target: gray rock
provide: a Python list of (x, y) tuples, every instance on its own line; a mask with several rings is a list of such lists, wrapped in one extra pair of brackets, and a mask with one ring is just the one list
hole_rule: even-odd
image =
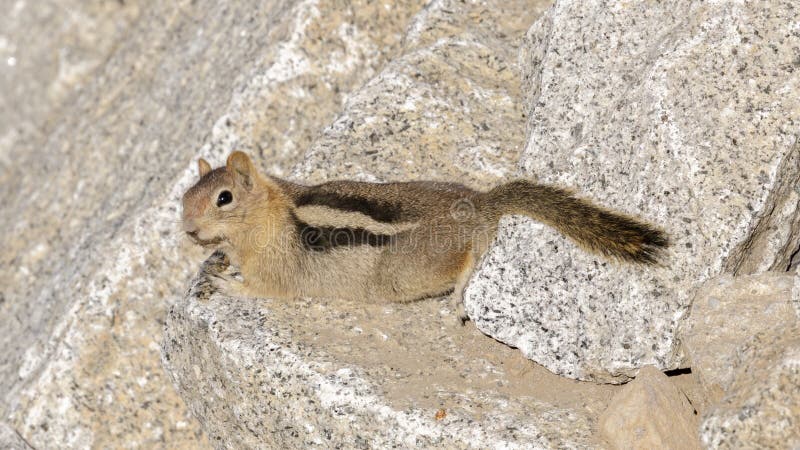
[(723, 276), (707, 281), (694, 298), (686, 329), (682, 334), (688, 354), (691, 360), (693, 373), (698, 377), (710, 402), (715, 403), (722, 399), (724, 392), (729, 392), (734, 379), (741, 370), (737, 363), (740, 357), (740, 349), (753, 335), (792, 326), (799, 321), (791, 300), (791, 293), (797, 278), (790, 274), (769, 272), (758, 275), (739, 277)]
[(32, 448), (11, 426), (4, 422), (0, 422), (0, 447), (4, 450), (32, 450)]
[(720, 273), (743, 273), (786, 268), (798, 242), (798, 195), (795, 189), (800, 171), (796, 125), (800, 117), (800, 104), (795, 94), (800, 84), (796, 50), (800, 39), (791, 24), (799, 12), (795, 3), (748, 3), (683, 1), (607, 4), (599, 2), (559, 1), (530, 31), (521, 53), (529, 115), (528, 143), (520, 159), (520, 175), (575, 188), (586, 197), (661, 225), (671, 234), (672, 246), (663, 269), (616, 264), (585, 253), (551, 230), (519, 216), (505, 219), (497, 240), (473, 278), (466, 295), (467, 312), (482, 331), (519, 349), (528, 357), (559, 373), (575, 379), (622, 382), (646, 364), (668, 369), (686, 364), (676, 334), (699, 283)]
[[(527, 362), (515, 371), (516, 352), (468, 327), (453, 328), (451, 312), (435, 301), (388, 305), (365, 304), (315, 299), (286, 301), (223, 297), (215, 293), (207, 276), (227, 269), (213, 254), (184, 300), (174, 304), (167, 318), (163, 347), (163, 365), (216, 448), (584, 448), (601, 446), (592, 436), (595, 420), (588, 406), (597, 387), (573, 384)], [(536, 389), (574, 390), (581, 400), (572, 405), (546, 403)]]
[(791, 293), (791, 302), (795, 310), (796, 315), (800, 320), (800, 268), (794, 268), (794, 282), (793, 287)]
[(303, 155), (293, 144), (304, 145), (338, 114), (346, 94), (375, 74), (398, 49), (409, 19), (422, 7), (422, 0), (395, 3), (388, 8), (377, 2), (258, 1), (222, 2), (200, 0), (141, 4), (136, 2), (5, 2), (0, 27), (0, 56), (14, 44), (16, 65), (11, 69), (4, 58), (0, 72), (0, 190), (5, 205), (0, 213), (0, 287), (0, 414), (36, 448), (95, 447), (99, 448), (132, 447), (207, 448), (209, 444), (161, 368), (159, 346), (166, 309), (183, 294), (203, 255), (189, 245), (179, 232), (179, 198), (196, 177), (196, 158), (201, 155), (217, 163), (235, 146), (252, 152), (265, 166), (287, 169)]
[(521, 37), (548, 2), (526, 0), (479, 2), (463, 2), (455, 0), (434, 0), (413, 20), (406, 37), (405, 53), (391, 62), (378, 75), (349, 97), (342, 113), (322, 132), (291, 175), (299, 181), (318, 182), (341, 178), (369, 181), (404, 181), (418, 179), (431, 179), (462, 182), (475, 187), (488, 187), (505, 178), (513, 169), (524, 141), (524, 117), (519, 100), (520, 82), (516, 62), (517, 47)]
[(78, 0), (39, 0), (35, 2), (15, 1), (3, 1), (1, 6), (3, 13), (0, 17), (0, 84), (2, 91), (0, 98), (0, 183), (11, 174), (12, 155), (18, 156), (16, 146), (27, 146), (30, 141), (42, 141), (57, 123), (57, 117), (68, 112), (72, 104), (70, 97), (79, 89), (89, 83), (131, 29), (142, 14), (142, 2), (135, 0), (120, 2), (85, 2)]
[(735, 364), (736, 372), (723, 400), (706, 413), (700, 428), (702, 443), (709, 448), (779, 448), (794, 449), (800, 447), (800, 325), (776, 328), (756, 334), (739, 350)]
[(625, 386), (611, 401), (609, 407), (600, 418), (600, 430), (603, 436), (616, 449), (672, 449), (677, 450), (700, 449), (700, 444), (697, 432), (698, 420), (692, 407), (685, 396), (672, 384), (667, 376), (652, 366), (646, 366), (639, 371), (635, 380)]

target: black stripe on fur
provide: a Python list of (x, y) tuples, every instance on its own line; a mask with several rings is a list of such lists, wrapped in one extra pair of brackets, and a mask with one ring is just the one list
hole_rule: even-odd
[(316, 205), (329, 207), (341, 210), (361, 213), (366, 215), (379, 222), (387, 223), (391, 223), (400, 221), (402, 216), (400, 208), (396, 205), (386, 202), (379, 201), (357, 196), (350, 196), (316, 190), (302, 194), (295, 202), (298, 207), (310, 205)]
[(377, 234), (363, 228), (342, 228), (327, 226), (313, 226), (299, 219), (296, 215), (292, 214), (292, 219), (294, 223), (299, 241), (303, 248), (310, 251), (319, 252), (330, 251), (337, 248), (350, 248), (358, 246), (367, 245), (373, 247), (379, 247), (390, 245), (393, 241), (393, 236), (381, 234)]

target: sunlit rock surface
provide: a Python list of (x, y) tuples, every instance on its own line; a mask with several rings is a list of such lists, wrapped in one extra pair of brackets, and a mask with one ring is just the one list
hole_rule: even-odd
[(785, 270), (800, 238), (797, 187), (800, 176), (800, 146), (797, 141), (797, 124), (800, 119), (800, 68), (797, 51), (800, 41), (795, 24), (799, 8), (792, 2), (725, 2), (675, 1), (652, 3), (619, 3), (559, 1), (529, 32), (520, 57), (528, 118), (528, 141), (519, 161), (520, 175), (574, 188), (585, 197), (657, 224), (669, 233), (672, 245), (661, 268), (619, 264), (586, 253), (549, 228), (522, 217), (505, 218), (497, 240), (467, 289), (466, 311), (482, 331), (521, 350), (526, 356), (560, 374), (583, 380), (622, 382), (646, 364), (670, 370), (686, 363), (676, 335), (696, 289), (704, 280), (721, 273), (746, 274), (770, 269)]
[(723, 276), (710, 280), (702, 286), (695, 298), (682, 337), (692, 363), (692, 369), (698, 378), (710, 401), (717, 402), (728, 391), (741, 368), (738, 364), (741, 348), (755, 335), (765, 332), (779, 332), (798, 323), (800, 313), (796, 312), (791, 298), (793, 289), (800, 289), (800, 278), (795, 274), (775, 272), (768, 272), (763, 274), (739, 277)]
[(710, 448), (741, 448), (748, 447), (771, 448), (797, 448), (800, 444), (800, 326), (782, 327), (756, 334), (741, 346), (736, 363), (736, 373), (724, 398), (706, 413), (700, 428), (701, 441)]
[[(431, 301), (392, 305), (360, 304), (340, 301), (310, 300), (284, 301), (226, 297), (215, 294), (207, 276), (218, 272), (206, 269), (196, 278), (186, 298), (174, 304), (167, 318), (163, 348), (164, 365), (194, 415), (200, 420), (211, 442), (219, 448), (382, 448), (386, 447), (459, 448), (581, 448), (602, 446), (594, 435), (596, 414), (604, 408), (609, 395), (606, 387), (587, 385), (561, 378), (531, 364), (517, 352), (485, 336), (472, 327), (456, 327), (446, 301)], [(205, 266), (215, 266), (213, 255)]]
[(611, 400), (609, 408), (602, 414), (599, 424), (600, 432), (613, 447), (619, 449), (700, 449), (700, 444), (697, 433), (697, 418), (692, 407), (684, 395), (675, 387), (667, 376), (651, 366), (647, 366), (637, 373), (636, 379), (629, 383)]
[(334, 119), (348, 93), (375, 74), (397, 50), (410, 18), (420, 10), (422, 1), (329, 3), (323, 1), (215, 2), (201, 1), (164, 2), (1, 2), (0, 35), (0, 192), (3, 202), (0, 268), (0, 414), (35, 448), (92, 447), (200, 448), (209, 446), (196, 420), (192, 418), (161, 367), (159, 346), (165, 313), (171, 303), (182, 295), (202, 256), (179, 234), (179, 198), (195, 177), (195, 159), (201, 155), (216, 161), (235, 147), (251, 152), (272, 171), (288, 170), (317, 132)]

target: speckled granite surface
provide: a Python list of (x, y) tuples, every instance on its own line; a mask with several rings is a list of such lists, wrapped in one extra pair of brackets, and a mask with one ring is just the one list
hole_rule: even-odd
[(0, 422), (0, 448), (7, 450), (31, 450), (32, 448), (25, 441), (11, 426), (4, 422)]
[(705, 391), (711, 406), (704, 414), (700, 432), (703, 442), (708, 448), (794, 448), (800, 445), (800, 383), (800, 315), (792, 303), (800, 297), (800, 273), (770, 272), (742, 277), (723, 276), (707, 281), (695, 297), (690, 316), (682, 335), (692, 361), (692, 369)]
[[(197, 448), (258, 445), (489, 447), (604, 447), (596, 436), (597, 420), (617, 388), (562, 379), (521, 357), (521, 353), (571, 377), (618, 382), (648, 362), (671, 368), (682, 360), (674, 334), (696, 285), (719, 272), (742, 274), (784, 266), (798, 243), (798, 96), (798, 37), (791, 3), (673, 2), (646, 5), (563, 1), (520, 42), (547, 2), (533, 1), (361, 1), (281, 0), (270, 2), (73, 2), (0, 0), (0, 135), (0, 247), (0, 419), (0, 444), (9, 430), (36, 448)], [(284, 304), (272, 300), (208, 298), (197, 289), (182, 297), (203, 256), (178, 233), (178, 199), (194, 178), (198, 155), (218, 164), (233, 147), (249, 151), (268, 172), (309, 181), (343, 178), (374, 180), (438, 178), (484, 187), (517, 174), (572, 186), (602, 202), (664, 224), (677, 242), (667, 269), (643, 269), (610, 265), (580, 253), (551, 231), (515, 218), (506, 219), (500, 241), (473, 285), (471, 305), (474, 322), (492, 336), (518, 346), (522, 352), (483, 336), (471, 325), (453, 330), (447, 302), (432, 300), (412, 305), (368, 306), (321, 300)], [(707, 416), (703, 439), (725, 446), (733, 430), (790, 440), (782, 430), (745, 416), (752, 410), (784, 421), (782, 405), (797, 405), (794, 330), (784, 340), (760, 335), (738, 364), (756, 374)]]
[(203, 448), (209, 444), (161, 369), (159, 345), (166, 308), (183, 293), (202, 255), (186, 243), (178, 230), (179, 197), (194, 178), (196, 156), (219, 157), (235, 144), (253, 152), (267, 165), (287, 168), (303, 155), (296, 150), (334, 118), (348, 92), (375, 73), (397, 49), (409, 20), (422, 6), (422, 2), (357, 1), (348, 3), (307, 1), (187, 2), (2, 2), (0, 53), (5, 59), (0, 66), (0, 191), (5, 203), (0, 218), (0, 287), (0, 414), (36, 448), (92, 447)]
[(304, 161), (292, 170), (292, 178), (315, 182), (339, 178), (378, 181), (429, 179), (461, 182), (476, 187), (489, 187), (504, 179), (514, 168), (525, 139), (523, 105), (520, 101), (520, 82), (517, 64), (517, 50), (525, 31), (550, 2), (542, 1), (476, 1), (434, 0), (412, 20), (404, 40), (404, 52), (349, 98), (340, 115), (321, 134), (304, 156)]
[(2, 89), (0, 96), (0, 181), (7, 182), (12, 162), (12, 148), (20, 152), (31, 144), (45, 139), (73, 103), (75, 93), (92, 80), (92, 76), (102, 67), (142, 14), (142, 2), (134, 0), (115, 2), (68, 0), (0, 0), (0, 85)]
[[(205, 273), (200, 273), (186, 298), (173, 306), (167, 318), (163, 348), (164, 365), (195, 416), (199, 418), (216, 448), (603, 448), (603, 444), (594, 437), (595, 415), (605, 407), (605, 400), (598, 400), (596, 387), (565, 380), (532, 365), (513, 350), (468, 327), (453, 328), (452, 315), (443, 300), (391, 305), (359, 304), (339, 301), (311, 300), (284, 301), (222, 297), (214, 293)], [(572, 401), (561, 395), (551, 404), (540, 391), (543, 387), (574, 391)]]
[(521, 53), (530, 138), (520, 160), (520, 174), (575, 188), (588, 197), (659, 224), (669, 232), (673, 245), (664, 268), (647, 268), (610, 263), (583, 252), (551, 230), (523, 218), (506, 218), (497, 242), (474, 277), (467, 293), (467, 311), (482, 331), (519, 349), (557, 373), (584, 380), (622, 382), (647, 363), (664, 369), (678, 367), (685, 361), (675, 334), (698, 284), (719, 273), (747, 273), (785, 267), (798, 244), (798, 202), (800, 97), (793, 94), (800, 90), (800, 37), (796, 28), (797, 4), (792, 2), (695, 2), (621, 3), (559, 1), (530, 31)]

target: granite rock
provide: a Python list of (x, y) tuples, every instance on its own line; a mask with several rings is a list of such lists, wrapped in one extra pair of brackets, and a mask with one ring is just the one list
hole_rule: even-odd
[[(797, 64), (785, 57), (795, 35), (779, 36), (791, 5), (689, 5), (698, 14), (670, 16), (669, 4), (652, 6), (643, 27), (665, 18), (669, 29), (656, 46), (647, 30), (627, 22), (640, 19), (636, 4), (609, 8), (563, 2), (529, 34), (520, 66), (516, 62), (521, 37), (548, 2), (434, 0), (325, 2), (313, 0), (244, 1), (90, 2), (6, 1), (0, 23), (0, 195), (4, 200), (0, 239), (0, 418), (0, 444), (27, 442), (36, 448), (192, 448), (284, 445), (478, 447), (596, 447), (597, 413), (606, 409), (613, 387), (581, 384), (554, 376), (471, 327), (451, 329), (452, 312), (442, 301), (387, 306), (304, 300), (289, 304), (271, 300), (225, 298), (210, 292), (202, 274), (182, 296), (201, 256), (178, 232), (178, 199), (195, 178), (195, 159), (202, 155), (218, 165), (232, 148), (249, 151), (267, 172), (306, 181), (346, 178), (369, 180), (440, 178), (485, 188), (512, 175), (519, 160), (523, 174), (579, 186), (593, 197), (685, 232), (674, 255), (690, 261), (684, 269), (635, 270), (657, 280), (628, 288), (665, 300), (632, 306), (624, 295), (583, 296), (579, 308), (543, 309), (548, 328), (532, 327), (531, 340), (551, 339), (538, 353), (513, 338), (499, 337), (546, 363), (553, 370), (583, 378), (620, 380), (649, 360), (665, 368), (681, 361), (671, 336), (690, 293), (674, 289), (724, 270), (742, 273), (785, 264), (797, 244), (796, 181), (797, 146), (790, 154), (789, 122), (798, 118), (792, 77), (782, 75)], [(657, 111), (646, 91), (680, 100), (670, 89), (706, 89), (695, 79), (676, 79), (716, 34), (750, 34), (738, 42), (758, 64), (734, 55), (737, 75), (712, 79), (722, 87), (750, 76), (739, 97), (702, 95), (706, 102), (730, 101), (717, 117), (697, 108), (675, 117), (675, 104)], [(660, 165), (623, 153), (632, 167), (646, 166), (627, 184), (600, 176), (594, 161), (622, 140), (613, 133), (639, 138), (636, 145), (658, 156), (664, 132), (674, 157)], [(609, 35), (628, 46), (609, 58), (609, 43), (598, 40), (583, 65), (564, 60), (576, 43), (577, 17), (618, 27)], [(558, 282), (562, 268), (545, 265), (559, 248), (577, 268), (593, 263), (542, 230), (546, 242), (519, 250), (522, 271), (538, 266)], [(682, 180), (676, 198), (696, 208), (684, 216), (659, 203), (663, 181), (646, 173), (659, 167)], [(731, 150), (719, 137), (730, 131), (738, 160), (723, 175), (701, 165)], [(719, 183), (761, 157), (764, 172), (727, 191)], [(502, 295), (486, 291), (486, 299), (514, 313), (506, 304), (510, 286)], [(559, 145), (571, 139), (581, 142), (575, 161)], [(725, 248), (700, 245), (694, 232), (705, 233)], [(754, 8), (774, 8), (775, 15), (747, 19)], [(508, 247), (514, 218), (505, 225), (499, 248)], [(607, 269), (578, 270), (599, 283)], [(482, 331), (493, 317), (472, 314)], [(619, 284), (620, 268), (599, 284)], [(710, 116), (721, 126), (706, 140)], [(721, 206), (708, 199), (720, 191), (728, 196)], [(742, 110), (757, 113), (758, 123), (744, 121)], [(651, 124), (655, 130), (645, 141), (638, 129)], [(656, 67), (663, 81), (640, 69)], [(730, 38), (716, 52), (733, 51)], [(752, 30), (771, 41), (768, 51)], [(749, 204), (750, 213), (726, 209)], [(623, 332), (609, 337), (608, 326)], [(604, 107), (590, 110), (595, 98)]]
[[(578, 383), (555, 376), (521, 357), (518, 353), (469, 327), (453, 328), (451, 312), (443, 300), (387, 305), (318, 300), (283, 301), (219, 296), (208, 277), (227, 269), (214, 253), (194, 282), (186, 298), (173, 306), (167, 318), (163, 348), (163, 365), (216, 448), (585, 448), (602, 446), (593, 436), (596, 413), (606, 407), (595, 391), (605, 387)], [(549, 401), (541, 389), (571, 393), (572, 401), (560, 394)]]
[(286, 176), (291, 168), (304, 160), (307, 149), (318, 137), (320, 131), (334, 119), (354, 90), (373, 78), (400, 49), (405, 36), (403, 32), (415, 14), (425, 4), (424, 0), (405, 0), (401, 2), (362, 0), (344, 4), (314, 0), (302, 0), (291, 6), (289, 14), (275, 23), (271, 33), (279, 32), (288, 38), (271, 46), (262, 58), (268, 63), (251, 70), (243, 84), (234, 91), (229, 103), (215, 123), (210, 136), (200, 153), (223, 156), (233, 149), (245, 151), (262, 163), (263, 169), (276, 176)]
[(795, 267), (794, 269), (794, 281), (791, 293), (791, 302), (793, 306), (797, 317), (800, 318), (800, 268)]
[(608, 408), (601, 417), (599, 426), (602, 436), (616, 449), (672, 449), (677, 450), (700, 449), (700, 444), (697, 433), (698, 420), (695, 411), (685, 396), (672, 384), (667, 376), (652, 366), (646, 366), (639, 371), (636, 378), (615, 395)]
[(4, 422), (0, 422), (0, 447), (4, 450), (32, 450), (32, 448), (11, 426)]
[(463, 182), (474, 187), (490, 187), (512, 171), (524, 142), (524, 115), (519, 101), (520, 83), (516, 62), (517, 48), (525, 31), (549, 2), (528, 0), (471, 2), (452, 0), (434, 0), (412, 21), (404, 40), (404, 52), (349, 98), (340, 115), (327, 127), (304, 155), (304, 161), (292, 170), (292, 177), (299, 181), (318, 182), (341, 178), (369, 181), (399, 181), (426, 179)]
[(34, 2), (21, 0), (5, 0), (0, 2), (0, 9), (4, 12), (0, 17), (0, 84), (2, 91), (0, 98), (0, 182), (9, 182), (6, 176), (10, 175), (12, 147), (44, 139), (57, 123), (58, 117), (71, 106), (73, 94), (91, 81), (92, 75), (100, 69), (142, 14), (142, 2), (134, 0), (122, 2), (86, 2), (78, 0), (38, 0)]
[(710, 402), (715, 403), (721, 400), (724, 393), (730, 390), (734, 379), (741, 370), (737, 363), (740, 358), (740, 348), (754, 335), (788, 327), (798, 323), (798, 316), (792, 304), (791, 297), (792, 290), (799, 288), (794, 284), (799, 281), (795, 275), (783, 273), (768, 272), (758, 275), (734, 277), (728, 275), (715, 278), (705, 283), (693, 300), (691, 312), (682, 336), (692, 364), (692, 370), (699, 379)]
[(709, 448), (783, 448), (792, 449), (800, 447), (800, 325), (777, 327), (771, 330), (760, 332), (747, 341), (737, 353), (735, 374), (722, 401), (710, 409), (704, 416), (700, 428), (702, 443)]
[(264, 2), (187, 1), (143, 3), (135, 2), (5, 2), (0, 23), (0, 99), (0, 194), (5, 199), (0, 219), (0, 287), (0, 415), (36, 448), (93, 447), (206, 448), (209, 444), (161, 368), (159, 346), (166, 309), (182, 295), (202, 256), (179, 233), (179, 198), (196, 177), (195, 159), (201, 155), (217, 163), (234, 145), (253, 152), (265, 167), (287, 169), (303, 154), (294, 146), (305, 145), (340, 109), (346, 94), (377, 72), (398, 48), (409, 20), (422, 7), (422, 1), (392, 2), (385, 1), (319, 2), (311, 0)]
[(747, 274), (771, 269), (784, 270), (798, 246), (800, 147), (797, 141), (800, 97), (790, 94), (800, 89), (800, 37), (793, 24), (799, 10), (793, 2), (722, 2), (680, 1), (614, 4), (561, 0), (530, 29), (520, 54), (529, 138), (519, 162), (519, 175), (575, 188), (587, 198), (658, 224), (669, 233), (672, 245), (661, 268), (619, 264), (585, 253), (551, 229), (522, 217), (504, 218), (497, 240), (474, 275), (466, 294), (467, 312), (483, 332), (519, 349), (528, 357), (559, 373), (573, 378), (617, 383), (628, 379), (646, 364), (669, 370), (687, 364), (676, 335), (698, 285), (719, 273)]

